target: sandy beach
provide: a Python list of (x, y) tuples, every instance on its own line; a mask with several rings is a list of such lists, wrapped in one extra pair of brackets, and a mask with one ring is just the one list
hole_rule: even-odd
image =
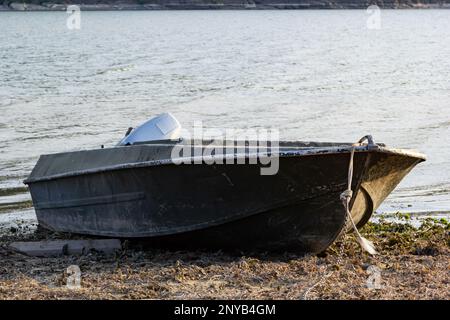
[[(419, 227), (412, 227), (409, 215), (400, 215), (394, 223), (382, 218), (376, 223), (370, 223), (364, 227), (362, 234), (375, 242), (379, 255), (373, 256), (363, 253), (352, 235), (346, 235), (345, 241), (336, 243), (325, 252), (317, 256), (304, 256), (293, 253), (276, 254), (243, 252), (179, 251), (156, 249), (129, 242), (124, 242), (124, 249), (113, 256), (107, 256), (94, 252), (81, 256), (65, 256), (53, 258), (29, 257), (13, 251), (7, 246), (13, 241), (26, 241), (63, 238), (70, 236), (42, 231), (28, 221), (19, 222), (13, 227), (3, 228), (0, 238), (0, 299), (450, 299), (450, 250), (449, 223), (444, 219), (424, 219)], [(66, 268), (71, 265), (78, 265), (81, 271), (81, 289), (70, 289), (66, 287), (67, 275)]]

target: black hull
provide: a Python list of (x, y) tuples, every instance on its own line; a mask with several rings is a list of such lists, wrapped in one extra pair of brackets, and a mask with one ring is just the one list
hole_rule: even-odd
[[(281, 156), (278, 174), (271, 176), (260, 175), (260, 165), (251, 164), (217, 165), (178, 165), (170, 164), (146, 166), (116, 167), (112, 170), (106, 170), (32, 179), (28, 181), (39, 222), (43, 227), (57, 231), (109, 237), (134, 238), (150, 238), (149, 242), (157, 245), (204, 248), (226, 248), (274, 250), (294, 250), (304, 252), (320, 252), (327, 248), (343, 230), (346, 216), (339, 195), (346, 189), (349, 154), (348, 150), (343, 152)], [(403, 178), (422, 159), (406, 155), (366, 149), (355, 154), (352, 207), (352, 214), (360, 227), (367, 221), (373, 211)], [(142, 154), (145, 147), (132, 146), (127, 151), (132, 151), (138, 148), (137, 153)], [(40, 167), (52, 166), (44, 162)]]
[[(301, 202), (297, 204), (285, 206), (212, 227), (171, 235), (147, 238), (144, 243), (152, 247), (186, 249), (216, 249), (250, 251), (272, 251), (320, 252), (326, 249), (336, 239), (343, 227), (345, 218), (340, 201), (330, 200), (328, 196), (322, 196), (315, 199)], [(319, 212), (315, 211), (318, 207), (322, 208)], [(327, 205), (322, 204), (327, 201)]]

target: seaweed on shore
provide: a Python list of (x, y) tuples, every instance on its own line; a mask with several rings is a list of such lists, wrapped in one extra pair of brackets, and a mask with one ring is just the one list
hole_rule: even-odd
[[(7, 250), (7, 245), (10, 241), (41, 239), (47, 237), (58, 238), (66, 235), (45, 232), (41, 230), (24, 235), (19, 232), (0, 236), (0, 299), (178, 299), (336, 299), (450, 299), (450, 278), (448, 270), (450, 263), (449, 225), (447, 221), (426, 218), (418, 228), (403, 222), (392, 222), (368, 223), (362, 230), (363, 235), (374, 241), (380, 254), (376, 256), (370, 256), (361, 251), (352, 234), (347, 234), (344, 241), (338, 242), (320, 255), (302, 255), (294, 253), (275, 254), (269, 253), (233, 253), (218, 251), (173, 251), (148, 248), (144, 250), (128, 245), (117, 256), (107, 256), (93, 252), (83, 256), (66, 256), (55, 258), (41, 258), (27, 257)], [(82, 273), (82, 288), (74, 290), (66, 287), (67, 276), (66, 268), (73, 264), (78, 265)], [(380, 288), (371, 288), (368, 283), (373, 271), (379, 272)]]

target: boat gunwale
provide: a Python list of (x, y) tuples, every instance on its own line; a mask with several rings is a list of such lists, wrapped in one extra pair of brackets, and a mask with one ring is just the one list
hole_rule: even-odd
[[(53, 180), (77, 176), (94, 174), (103, 172), (137, 168), (150, 167), (164, 165), (179, 165), (184, 164), (190, 165), (201, 160), (203, 165), (205, 161), (213, 161), (217, 159), (223, 160), (244, 158), (247, 159), (257, 159), (263, 157), (273, 157), (277, 155), (282, 158), (285, 157), (298, 157), (320, 155), (328, 155), (348, 153), (354, 148), (356, 152), (378, 152), (399, 155), (416, 158), (421, 161), (426, 161), (426, 155), (416, 151), (408, 149), (402, 149), (390, 148), (378, 145), (354, 145), (336, 144), (336, 146), (327, 147), (282, 147), (276, 152), (236, 153), (230, 154), (221, 154), (217, 155), (182, 157), (174, 159), (162, 159), (128, 163), (119, 164), (89, 169), (72, 171), (34, 178), (28, 178), (22, 182), (27, 185), (33, 183)], [(152, 147), (175, 146), (171, 144), (151, 144)], [(74, 151), (75, 152), (83, 152), (92, 150)], [(44, 155), (51, 156), (56, 154)], [(212, 145), (203, 145), (207, 147)], [(293, 148), (297, 148), (297, 150), (292, 150)], [(284, 149), (292, 149), (290, 150), (282, 150)], [(126, 148), (131, 146), (124, 146)]]

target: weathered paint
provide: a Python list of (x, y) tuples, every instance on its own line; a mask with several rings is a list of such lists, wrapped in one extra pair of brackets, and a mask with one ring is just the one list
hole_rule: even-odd
[[(291, 248), (307, 252), (320, 252), (330, 245), (343, 230), (346, 216), (339, 198), (340, 193), (346, 189), (349, 154), (352, 146), (348, 144), (309, 144), (298, 142), (280, 143), (280, 170), (275, 176), (260, 176), (260, 164), (218, 165), (174, 165), (169, 156), (174, 143), (143, 144), (116, 148), (74, 152), (43, 156), (27, 180), (40, 224), (52, 230), (85, 234), (116, 237), (151, 237), (153, 243), (183, 245), (277, 249)], [(362, 226), (382, 201), (415, 165), (424, 160), (424, 155), (377, 146), (356, 145), (353, 186), (352, 213), (358, 226)], [(235, 154), (230, 157), (254, 157), (262, 154), (250, 152), (246, 154)]]

